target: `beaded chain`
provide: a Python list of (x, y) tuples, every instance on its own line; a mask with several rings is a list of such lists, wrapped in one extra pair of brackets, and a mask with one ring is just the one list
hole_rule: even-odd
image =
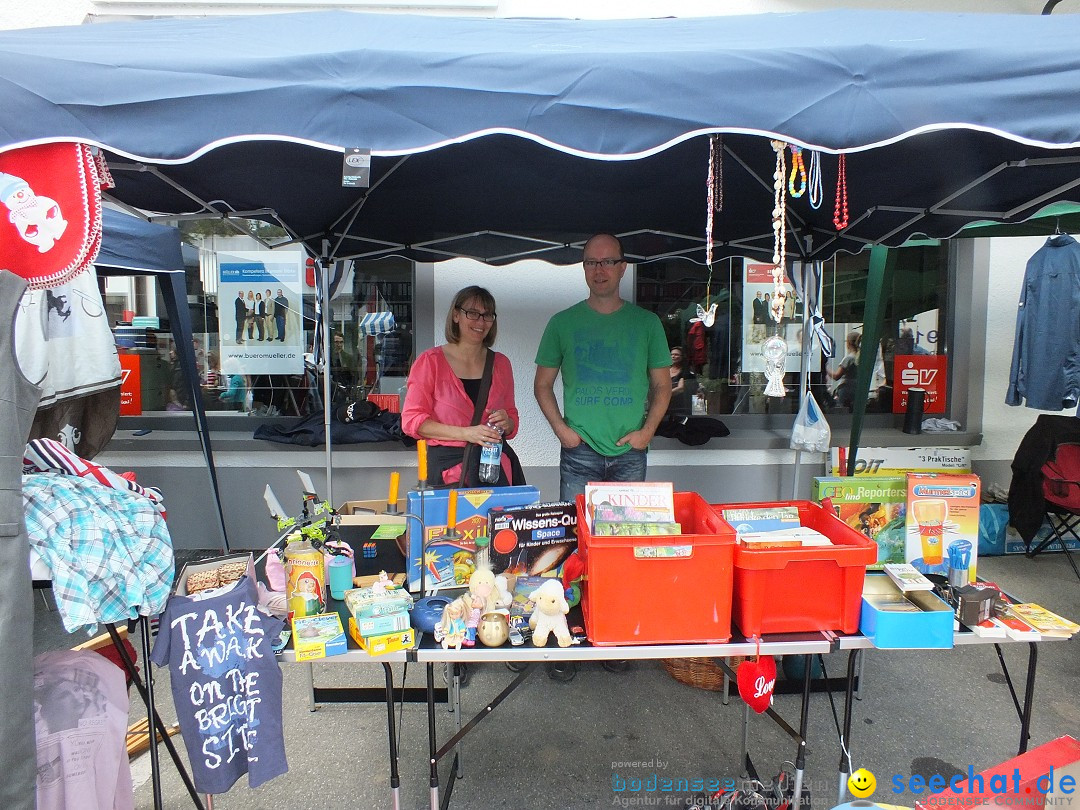
[(845, 154), (839, 154), (837, 188), (834, 212), (834, 225), (838, 231), (844, 230), (849, 225), (849, 218), (846, 173), (846, 158)]
[(772, 220), (774, 235), (774, 246), (772, 274), (774, 282), (774, 294), (770, 303), (771, 315), (778, 325), (781, 321), (783, 316), (784, 290), (784, 265), (786, 261), (786, 207), (785, 164), (784, 157), (787, 145), (783, 141), (773, 140), (771, 144), (776, 156), (776, 166), (774, 172), (774, 208), (772, 214)]
[(809, 174), (809, 202), (812, 209), (818, 210), (822, 203), (822, 184), (820, 158), (820, 153), (815, 150), (811, 151)]
[[(790, 148), (792, 155), (792, 165), (790, 175), (788, 181), (788, 192), (792, 198), (799, 198), (803, 196), (807, 189), (807, 173), (803, 157), (803, 151), (802, 147), (791, 145)], [(800, 184), (796, 186), (796, 178), (798, 178)]]
[(713, 243), (714, 217), (715, 212), (721, 211), (723, 206), (722, 181), (722, 142), (719, 135), (710, 135), (710, 144), (707, 183), (706, 260), (711, 273), (713, 259), (712, 255)]

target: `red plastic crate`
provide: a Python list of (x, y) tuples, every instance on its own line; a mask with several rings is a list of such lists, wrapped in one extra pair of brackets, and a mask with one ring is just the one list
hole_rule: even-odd
[(850, 634), (858, 632), (862, 590), (866, 567), (877, 560), (877, 545), (818, 504), (807, 501), (717, 504), (712, 507), (721, 518), (724, 509), (764, 508), (786, 506), (797, 506), (801, 525), (820, 532), (832, 540), (834, 546), (795, 548), (751, 549), (735, 542), (732, 612), (733, 622), (746, 638), (775, 633), (830, 631)]
[(697, 493), (674, 493), (675, 519), (680, 523), (685, 534), (632, 537), (591, 536), (584, 515), (584, 496), (577, 496), (579, 554), (586, 565), (582, 604), (588, 641), (598, 646), (677, 643), (723, 643), (730, 639), (734, 531)]
[(368, 394), (367, 399), (372, 402), (385, 411), (392, 413), (400, 413), (400, 400), (398, 395), (394, 394)]

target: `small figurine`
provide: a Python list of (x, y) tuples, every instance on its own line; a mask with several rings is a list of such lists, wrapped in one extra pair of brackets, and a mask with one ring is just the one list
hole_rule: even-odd
[(385, 570), (379, 572), (379, 579), (371, 585), (372, 593), (379, 596), (386, 595), (388, 591), (393, 590), (396, 586), (390, 578)]
[(465, 619), (467, 612), (468, 604), (463, 597), (453, 601), (444, 609), (440, 623), (435, 627), (435, 638), (441, 642), (442, 649), (449, 649), (451, 645), (460, 650), (466, 635), (466, 623)]
[(486, 600), (477, 594), (470, 596), (461, 597), (469, 603), (469, 609), (466, 622), (465, 638), (463, 644), (467, 647), (471, 647), (475, 646), (477, 635), (477, 629), (480, 623), (481, 615), (484, 611)]
[(550, 632), (554, 634), (560, 647), (570, 646), (572, 639), (568, 629), (566, 615), (569, 611), (569, 606), (565, 598), (561, 581), (556, 578), (549, 578), (529, 595), (529, 600), (535, 603), (535, 608), (530, 619), (530, 626), (533, 632), (533, 645), (540, 647), (545, 646)]

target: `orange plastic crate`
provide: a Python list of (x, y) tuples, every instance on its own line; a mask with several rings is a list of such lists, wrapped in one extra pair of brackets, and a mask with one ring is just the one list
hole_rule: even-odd
[(591, 536), (584, 515), (584, 496), (577, 497), (579, 553), (585, 564), (586, 575), (583, 592), (582, 605), (588, 641), (598, 646), (677, 643), (723, 643), (730, 639), (734, 531), (697, 493), (674, 493), (675, 519), (680, 523), (685, 534), (632, 537)]
[(877, 545), (818, 504), (807, 501), (717, 504), (711, 507), (720, 517), (725, 509), (767, 508), (791, 505), (798, 508), (801, 525), (818, 531), (830, 538), (834, 545), (825, 547), (753, 549), (734, 543), (732, 620), (746, 638), (775, 633), (830, 631), (850, 634), (858, 632), (862, 590), (866, 567), (877, 560)]

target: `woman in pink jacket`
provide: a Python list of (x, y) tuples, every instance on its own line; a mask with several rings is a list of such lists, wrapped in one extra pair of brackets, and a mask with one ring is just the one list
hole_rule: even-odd
[[(486, 405), (478, 425), (472, 422), (486, 360), (497, 333), (496, 308), (494, 298), (488, 290), (478, 286), (468, 286), (457, 293), (447, 314), (445, 332), (447, 343), (422, 353), (411, 367), (402, 415), (402, 428), (406, 434), (428, 442), (429, 484), (478, 486), (478, 451), (471, 454), (469, 468), (462, 477), (462, 461), (468, 445), (480, 446), (511, 438), (517, 433), (519, 416), (515, 402), (513, 374), (509, 358), (495, 351), (491, 383)], [(525, 483), (512, 451), (504, 444), (499, 486)]]

